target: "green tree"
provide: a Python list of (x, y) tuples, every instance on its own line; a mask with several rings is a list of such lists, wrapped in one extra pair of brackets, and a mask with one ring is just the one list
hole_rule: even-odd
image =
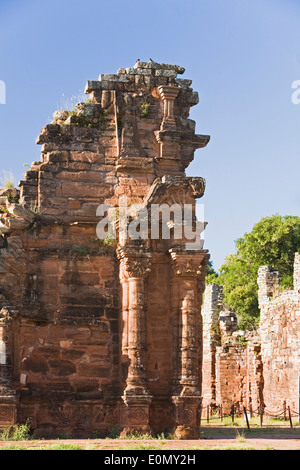
[(258, 297), (257, 272), (260, 266), (265, 265), (274, 267), (279, 271), (282, 290), (293, 286), (293, 265), (295, 252), (300, 251), (300, 217), (276, 215), (264, 218), (254, 226), (251, 232), (247, 233), (236, 241), (236, 252), (226, 257), (226, 261), (220, 268), (220, 275), (213, 282), (223, 285), (224, 297), (224, 303), (238, 315), (240, 327), (245, 329), (255, 327), (259, 318)]
[(219, 275), (218, 274), (214, 269), (213, 266), (213, 262), (210, 260), (209, 260), (207, 265), (206, 272), (206, 284), (214, 283), (218, 283), (217, 280)]

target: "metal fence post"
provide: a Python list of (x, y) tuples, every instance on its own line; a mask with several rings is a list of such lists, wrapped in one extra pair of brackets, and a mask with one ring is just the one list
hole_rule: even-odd
[(293, 428), (292, 419), (291, 415), (290, 406), (288, 406), (288, 412), (290, 424), (290, 427)]
[(263, 424), (263, 406), (261, 403), (260, 408), (260, 425), (262, 428)]
[(247, 411), (245, 407), (246, 406), (243, 406), (243, 410), (247, 425), (247, 428), (250, 429), (250, 427), (248, 419)]

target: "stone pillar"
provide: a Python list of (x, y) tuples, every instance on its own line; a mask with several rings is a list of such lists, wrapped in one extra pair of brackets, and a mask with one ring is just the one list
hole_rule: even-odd
[(261, 266), (258, 271), (258, 280), (257, 280), (259, 288), (258, 296), (259, 304), (259, 308), (263, 311), (267, 305), (269, 301), (276, 297), (280, 293), (279, 272), (275, 268), (267, 266)]
[(0, 426), (11, 425), (15, 424), (17, 419), (16, 410), (17, 401), (16, 394), (12, 384), (12, 352), (13, 348), (12, 341), (12, 321), (16, 312), (12, 311), (7, 308), (3, 308), (0, 312)]
[(300, 293), (300, 253), (295, 253), (294, 268), (294, 274), (293, 278), (294, 284), (294, 290), (299, 293)]
[[(173, 263), (172, 296), (173, 300), (173, 393), (172, 399), (175, 415), (175, 437), (181, 439), (191, 439), (199, 437), (201, 394), (201, 367), (202, 363), (201, 316), (201, 296), (204, 290), (204, 280), (208, 258), (206, 252), (181, 252), (170, 250)], [(201, 284), (201, 289), (199, 289), (199, 280)]]
[(227, 309), (225, 309), (220, 312), (219, 318), (220, 330), (222, 337), (224, 336), (225, 338), (232, 335), (233, 332), (236, 331), (237, 327), (237, 317), (235, 313)]
[(174, 102), (179, 92), (179, 87), (174, 86), (170, 85), (163, 85), (158, 87), (158, 90), (162, 99), (164, 103), (164, 117), (161, 126), (161, 130), (176, 130), (176, 123), (174, 117)]
[(123, 289), (123, 300), (125, 303), (123, 313), (127, 318), (123, 324), (122, 347), (123, 355), (127, 355), (127, 360), (128, 368), (124, 393), (122, 398), (125, 406), (122, 420), (124, 424), (123, 435), (134, 433), (145, 433), (150, 432), (149, 419), (149, 409), (152, 398), (147, 387), (146, 352), (147, 343), (146, 338), (146, 319), (145, 290), (146, 278), (150, 270), (150, 254), (144, 251), (136, 251), (130, 248), (121, 247), (118, 251), (118, 255), (120, 260), (120, 276)]
[(203, 323), (203, 375), (202, 384), (203, 406), (212, 405), (216, 405), (216, 349), (221, 343), (221, 336), (219, 320), (219, 314), (223, 306), (223, 287), (216, 284), (210, 284), (205, 287), (204, 301), (202, 309)]
[(182, 164), (180, 155), (181, 145), (180, 146), (181, 139), (181, 135), (177, 128), (174, 113), (174, 102), (179, 92), (179, 87), (168, 85), (163, 85), (158, 87), (159, 94), (164, 104), (164, 115), (160, 126), (160, 130), (154, 132), (156, 139), (160, 146), (160, 152), (159, 157), (156, 158), (156, 162), (159, 176), (174, 174), (175, 175), (182, 174)]

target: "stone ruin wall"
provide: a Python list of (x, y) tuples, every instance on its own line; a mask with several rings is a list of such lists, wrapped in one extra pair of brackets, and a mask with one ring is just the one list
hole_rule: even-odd
[(224, 413), (230, 413), (233, 404), (236, 410), (241, 410), (242, 404), (257, 408), (260, 399), (262, 376), (260, 357), (260, 344), (254, 336), (237, 330), (237, 315), (223, 308), (223, 291), (222, 286), (211, 284), (206, 286), (202, 313), (203, 319), (203, 410), (208, 406), (215, 408), (221, 405)]
[(296, 252), (294, 267), (294, 289), (280, 293), (279, 273), (270, 267), (260, 267), (258, 280), (259, 288), (259, 303), (261, 311), (260, 335), (264, 378), (264, 400), (266, 408), (278, 410), (283, 408), (284, 403), (297, 413), (299, 406), (300, 339), (300, 297), (299, 293), (300, 283), (300, 254)]
[(254, 334), (239, 332), (234, 318), (230, 312), (226, 312), (227, 330), (224, 329), (224, 315), (222, 303), (222, 287), (214, 284), (206, 286), (203, 308), (203, 378), (203, 408), (209, 405), (213, 407), (222, 405), (224, 413), (229, 413), (233, 404), (238, 411), (244, 406), (249, 410), (258, 411), (261, 405), (270, 411), (281, 412), (284, 406), (289, 406), (293, 411), (298, 412), (299, 404), (300, 334), (300, 307), (299, 300), (300, 278), (300, 254), (296, 252), (294, 268), (294, 289), (280, 292), (279, 273), (273, 268), (265, 266), (260, 268), (258, 274), (259, 296), (259, 304), (261, 312), (259, 330)]
[(36, 142), (42, 146), (41, 161), (33, 163), (20, 184), (20, 200), (13, 194), (3, 190), (0, 196), (0, 303), (0, 425), (25, 422), (29, 418), (36, 435), (48, 436), (62, 434), (77, 436), (106, 435), (114, 426), (125, 433), (175, 430), (180, 435), (193, 437), (198, 432), (199, 408), (201, 401), (201, 307), (206, 267), (209, 257), (207, 250), (188, 251), (185, 240), (148, 240), (139, 242), (106, 240), (100, 243), (96, 236), (96, 226), (100, 219), (96, 213), (99, 204), (109, 204), (117, 208), (120, 196), (127, 196), (129, 204), (140, 203), (148, 210), (150, 204), (195, 204), (195, 199), (203, 195), (206, 186), (203, 178), (187, 177), (184, 170), (193, 159), (195, 150), (207, 146), (209, 136), (195, 134), (195, 122), (189, 118), (189, 109), (198, 103), (198, 95), (191, 87), (191, 80), (177, 78), (185, 69), (175, 65), (137, 62), (133, 68), (121, 69), (114, 75), (100, 75), (99, 80), (89, 81), (85, 89), (89, 99), (86, 103), (79, 103), (73, 112), (60, 111), (54, 112), (54, 121), (43, 128)]
[(207, 146), (210, 137), (195, 134), (195, 123), (189, 117), (190, 107), (198, 103), (198, 97), (191, 87), (191, 80), (178, 79), (185, 69), (174, 65), (137, 62), (133, 68), (120, 69), (116, 75), (100, 75), (99, 80), (87, 82), (88, 102), (78, 104), (75, 111), (56, 111), (52, 123), (43, 128), (37, 142), (42, 145), (41, 161), (33, 163), (20, 184), (20, 195), (13, 190), (0, 193), (0, 358), (0, 425), (26, 422), (29, 417), (36, 435), (48, 436), (62, 434), (77, 436), (106, 435), (114, 426), (125, 432), (137, 430), (141, 432), (175, 430), (178, 436), (194, 437), (198, 432), (200, 406), (224, 404), (224, 412), (229, 412), (232, 404), (256, 407), (263, 401), (267, 407), (281, 407), (284, 399), (296, 408), (299, 361), (299, 254), (295, 264), (295, 290), (279, 294), (275, 272), (265, 267), (260, 273), (261, 337), (244, 337), (236, 331), (236, 318), (222, 307), (222, 292), (218, 286), (207, 286), (202, 321), (201, 308), (208, 252), (202, 249), (191, 252), (185, 248), (186, 240), (152, 240), (145, 243), (118, 242), (113, 244), (96, 240), (97, 212), (98, 205), (105, 202), (117, 208), (120, 196), (126, 196), (130, 203), (140, 202), (147, 209), (151, 203), (192, 204), (205, 192), (205, 180), (187, 177), (184, 171), (193, 159), (195, 149)]

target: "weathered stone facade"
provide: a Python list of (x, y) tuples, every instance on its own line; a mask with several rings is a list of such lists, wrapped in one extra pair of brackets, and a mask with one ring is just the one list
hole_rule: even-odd
[(260, 356), (260, 344), (258, 338), (252, 334), (237, 330), (237, 319), (235, 314), (223, 308), (222, 286), (211, 284), (206, 286), (203, 311), (203, 407), (209, 406), (216, 407), (222, 405), (223, 413), (230, 413), (233, 404), (238, 411), (244, 405), (251, 406), (256, 409), (260, 404), (262, 381), (262, 372)]
[(198, 95), (191, 89), (191, 81), (177, 78), (185, 69), (174, 65), (137, 62), (133, 68), (120, 69), (116, 75), (100, 75), (99, 80), (87, 82), (88, 102), (78, 104), (76, 110), (54, 112), (54, 122), (43, 128), (37, 142), (42, 145), (42, 161), (33, 163), (20, 185), (20, 200), (5, 192), (0, 199), (1, 209), (0, 284), (2, 309), (0, 315), (0, 425), (31, 420), (34, 433), (46, 436), (64, 434), (76, 436), (106, 435), (115, 425), (124, 433), (173, 430), (181, 437), (197, 437), (201, 399), (202, 333), (201, 306), (208, 253), (205, 249), (187, 250), (185, 238), (131, 240), (120, 236), (114, 244), (111, 239), (99, 241), (96, 236), (96, 228), (100, 219), (97, 213), (98, 204), (110, 204), (118, 210), (120, 196), (126, 196), (130, 203), (139, 203), (148, 210), (150, 204), (190, 204), (195, 208), (195, 199), (204, 195), (205, 181), (201, 178), (186, 177), (185, 169), (193, 159), (195, 149), (207, 146), (210, 137), (195, 134), (195, 122), (188, 118), (190, 107), (198, 103)]
[[(261, 312), (259, 329), (255, 334), (242, 332), (237, 330), (236, 318), (229, 312), (223, 312), (222, 299), (222, 287), (214, 284), (208, 285), (205, 291), (203, 310), (203, 330), (204, 334), (203, 347), (203, 405), (222, 406), (225, 413), (229, 413), (232, 405), (241, 410), (243, 405), (248, 409), (259, 410), (261, 406), (273, 411), (281, 410), (286, 406), (297, 412), (299, 411), (300, 334), (300, 299), (299, 295), (300, 277), (300, 254), (296, 252), (294, 268), (294, 289), (280, 292), (279, 273), (274, 268), (266, 266), (260, 268), (258, 273), (259, 295), (259, 304)], [(224, 329), (224, 316), (226, 325)]]
[(260, 334), (261, 340), (261, 352), (263, 365), (264, 383), (264, 404), (270, 408), (281, 409), (284, 402), (294, 410), (298, 410), (299, 406), (300, 348), (300, 253), (296, 253), (294, 267), (294, 289), (279, 293), (279, 273), (268, 267), (260, 267), (258, 280), (259, 286), (259, 300), (261, 312)]

